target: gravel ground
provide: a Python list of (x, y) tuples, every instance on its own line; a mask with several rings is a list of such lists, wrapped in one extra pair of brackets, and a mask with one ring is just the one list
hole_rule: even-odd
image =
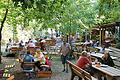
[[(39, 78), (35, 77), (31, 80), (70, 80), (70, 78), (71, 74), (70, 69), (68, 73), (64, 72), (62, 72), (63, 68), (62, 63), (61, 65), (60, 57), (58, 56), (52, 56), (52, 61), (51, 59), (52, 66), (51, 67), (53, 74), (52, 72), (52, 77), (50, 78)], [(10, 57), (12, 58), (7, 57), (3, 57), (2, 60), (2, 64), (0, 64), (0, 69), (2, 69), (6, 66), (4, 65), (10, 64), (14, 64), (15, 62), (15, 67), (8, 70), (10, 71), (7, 73), (10, 73), (14, 75), (15, 76), (15, 80), (27, 80), (27, 78), (26, 74), (22, 72), (22, 70), (20, 66), (20, 63), (15, 60), (17, 59)], [(6, 80), (6, 78), (0, 78), (0, 80)]]
[[(39, 78), (35, 77), (31, 79), (33, 80), (70, 80), (71, 73), (69, 69), (68, 73), (64, 72), (62, 72), (63, 68), (62, 64), (61, 63), (60, 57), (58, 56), (53, 55), (52, 58), (51, 62), (52, 64), (51, 68), (53, 73), (52, 72), (52, 77), (50, 78)], [(15, 76), (15, 80), (27, 80), (27, 77), (25, 73), (24, 74), (20, 66), (20, 63), (16, 61), (16, 58), (10, 57), (2, 57), (2, 64), (0, 64), (0, 69), (4, 69), (5, 65), (14, 64), (15, 62), (15, 67), (7, 70), (9, 70), (8, 74), (9, 73), (10, 73), (14, 75)], [(6, 78), (0, 78), (0, 80), (6, 80)], [(76, 78), (73, 80), (77, 80), (77, 76)], [(71, 62), (76, 62), (74, 60)], [(114, 64), (120, 64), (118, 63), (114, 62), (116, 63)], [(7, 54), (3, 54), (3, 56), (5, 55)], [(117, 68), (120, 69), (120, 67)]]

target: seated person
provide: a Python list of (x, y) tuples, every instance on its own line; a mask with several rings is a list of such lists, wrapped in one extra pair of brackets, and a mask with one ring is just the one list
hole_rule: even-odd
[(51, 66), (49, 62), (49, 58), (47, 54), (45, 56), (45, 64)]
[(88, 64), (90, 64), (90, 61), (87, 55), (87, 52), (85, 51), (83, 51), (81, 55), (77, 61), (76, 65), (83, 69), (85, 69)]
[[(23, 62), (34, 62), (34, 58), (30, 53), (28, 50), (27, 54), (25, 54), (23, 58)], [(29, 70), (30, 69), (31, 71), (31, 67), (24, 67), (26, 68), (23, 67), (23, 63), (22, 62), (21, 66), (23, 69), (28, 69)]]
[(30, 53), (28, 50), (27, 54), (25, 54), (23, 58), (23, 62), (34, 62), (34, 58)]
[(45, 65), (46, 69), (44, 70), (51, 71), (51, 67), (50, 69), (51, 65), (51, 63), (50, 63), (48, 55), (46, 53), (45, 58), (45, 63), (46, 67)]
[[(102, 57), (101, 63), (112, 67), (115, 65), (111, 57), (110, 56), (109, 52), (107, 51), (105, 51), (103, 56)], [(102, 75), (98, 75), (98, 79), (101, 80), (102, 80), (102, 78), (101, 79)], [(102, 77), (104, 78), (104, 80), (106, 80), (106, 77)]]
[(35, 54), (34, 57), (38, 59), (38, 60), (41, 64), (45, 64), (45, 57), (42, 52), (41, 53), (39, 49), (37, 49)]
[(103, 56), (102, 57), (101, 63), (104, 64), (105, 64), (112, 67), (115, 65), (111, 57), (110, 56), (110, 55), (108, 51), (105, 51)]
[(35, 63), (35, 64), (39, 70), (43, 70), (42, 69), (41, 65), (44, 64), (45, 64), (45, 58), (42, 52), (41, 53), (39, 49), (38, 48), (34, 56), (37, 60)]
[(45, 45), (46, 41), (41, 39), (40, 44), (41, 48), (40, 49), (44, 51), (45, 49)]
[(91, 74), (92, 76), (94, 72), (94, 71), (91, 65), (91, 57), (89, 56), (88, 55), (86, 51), (83, 51), (81, 55), (77, 61), (76, 64), (77, 66), (85, 70)]

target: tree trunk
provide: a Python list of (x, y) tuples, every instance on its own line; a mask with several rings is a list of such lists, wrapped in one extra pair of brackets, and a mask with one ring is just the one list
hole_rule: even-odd
[(0, 32), (0, 64), (1, 62), (1, 57), (2, 51), (1, 50), (1, 46), (2, 34), (2, 30), (4, 26), (5, 21), (8, 13), (8, 9), (6, 9), (5, 15), (1, 23)]

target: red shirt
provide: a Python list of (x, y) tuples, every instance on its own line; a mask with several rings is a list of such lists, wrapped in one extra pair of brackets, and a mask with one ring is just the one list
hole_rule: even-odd
[(78, 60), (77, 61), (76, 65), (81, 68), (85, 68), (85, 65), (91, 62), (89, 60), (86, 56), (80, 56)]

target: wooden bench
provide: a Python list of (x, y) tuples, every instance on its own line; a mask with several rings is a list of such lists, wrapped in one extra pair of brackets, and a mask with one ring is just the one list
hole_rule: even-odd
[(44, 78), (51, 78), (52, 74), (52, 71), (37, 71), (36, 74), (37, 77)]
[(23, 68), (23, 69), (27, 67), (33, 68), (33, 71), (35, 71), (35, 62), (24, 62), (20, 61)]
[(90, 73), (89, 73), (82, 69), (77, 66), (71, 62), (69, 61), (66, 62), (68, 63), (72, 73), (71, 74), (71, 80), (74, 80), (74, 77), (77, 76), (79, 77), (79, 80), (97, 80), (97, 79), (91, 76)]
[(52, 74), (52, 71), (49, 65), (42, 64), (44, 65), (40, 65), (42, 66), (40, 67), (44, 69), (40, 71), (39, 70), (36, 72), (36, 76), (42, 78), (51, 78)]

